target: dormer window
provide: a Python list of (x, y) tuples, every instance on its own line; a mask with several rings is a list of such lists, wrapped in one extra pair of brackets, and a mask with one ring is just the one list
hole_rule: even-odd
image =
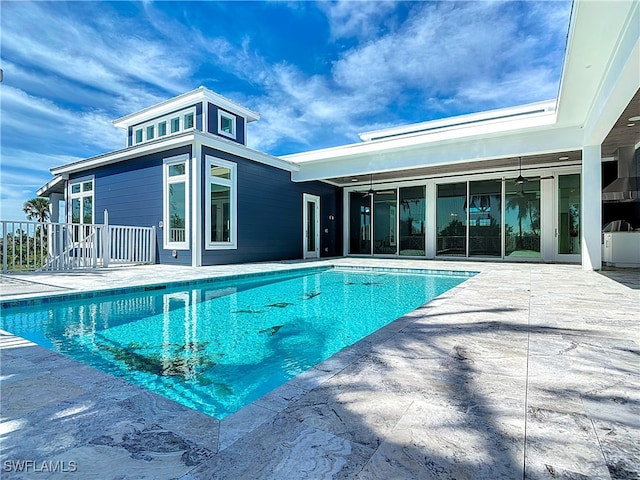
[(134, 127), (134, 133), (133, 144), (138, 144), (156, 139), (183, 132), (195, 128), (195, 108), (191, 107), (144, 123)]
[(218, 133), (225, 136), (235, 139), (236, 137), (235, 124), (236, 126), (236, 116), (218, 109)]
[(194, 127), (194, 115), (193, 113), (189, 113), (184, 115), (184, 129), (189, 129)]
[(180, 118), (178, 117), (176, 117), (171, 119), (171, 133), (175, 133), (179, 131), (180, 129)]

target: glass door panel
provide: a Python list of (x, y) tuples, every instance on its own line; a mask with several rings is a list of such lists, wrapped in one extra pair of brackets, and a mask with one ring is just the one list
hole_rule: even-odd
[(371, 195), (363, 196), (362, 192), (350, 192), (349, 219), (349, 254), (371, 254)]
[(397, 251), (396, 231), (397, 223), (397, 190), (391, 190), (389, 191), (377, 192), (373, 195), (374, 203), (374, 254), (395, 254)]
[(562, 175), (558, 177), (558, 209), (557, 244), (558, 254), (581, 254), (580, 239), (580, 213), (581, 208), (580, 201), (580, 174), (574, 174), (572, 175)]
[(307, 232), (308, 230), (307, 239), (307, 252), (314, 252), (316, 249), (316, 235), (315, 226), (316, 222), (315, 215), (315, 202), (307, 202)]
[(466, 213), (465, 208), (467, 188), (466, 182), (462, 183), (445, 184), (437, 186), (436, 220), (437, 240), (436, 254), (447, 256), (466, 256)]
[(515, 258), (519, 257), (526, 258), (540, 258), (541, 254), (540, 243), (540, 180), (529, 181), (519, 185), (509, 181), (505, 183), (505, 256)]
[(469, 256), (501, 256), (501, 183), (494, 180), (469, 182)]
[(425, 191), (425, 186), (417, 186), (415, 187), (400, 188), (399, 193), (399, 213), (400, 221), (399, 225), (400, 255), (425, 256), (425, 216), (426, 212)]

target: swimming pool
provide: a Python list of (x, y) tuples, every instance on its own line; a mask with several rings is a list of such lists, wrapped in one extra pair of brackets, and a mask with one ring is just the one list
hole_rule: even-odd
[(219, 418), (223, 418), (353, 343), (466, 280), (473, 272), (440, 272), (391, 269), (356, 270), (342, 267), (306, 269), (260, 275), (208, 280), (204, 282), (148, 286), (127, 292), (73, 296), (2, 304), (2, 329), (134, 383), (190, 407)]

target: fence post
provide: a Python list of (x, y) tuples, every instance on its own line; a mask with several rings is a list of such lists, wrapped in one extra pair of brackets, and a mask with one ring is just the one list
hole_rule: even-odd
[(148, 263), (155, 264), (156, 262), (156, 229), (155, 225), (151, 227), (150, 237), (150, 262)]
[(106, 208), (104, 211), (104, 226), (102, 238), (102, 247), (103, 266), (108, 267), (110, 262), (111, 252), (111, 244), (110, 246), (111, 234), (108, 219), (108, 212)]
[(7, 233), (8, 227), (8, 222), (2, 221), (2, 243), (3, 241), (2, 250), (3, 257), (2, 266), (2, 272), (6, 274), (8, 270), (7, 253), (7, 249), (8, 237)]

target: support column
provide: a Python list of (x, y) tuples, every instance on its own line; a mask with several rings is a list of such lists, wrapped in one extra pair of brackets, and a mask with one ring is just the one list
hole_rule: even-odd
[(602, 214), (601, 145), (591, 145), (582, 147), (581, 197), (581, 236), (582, 270), (600, 270), (602, 266), (602, 248), (601, 244)]
[(60, 212), (59, 207), (60, 207), (60, 203), (64, 198), (63, 194), (56, 193), (52, 193), (49, 195), (50, 203), (49, 207), (50, 211), (50, 221), (54, 223), (60, 223), (59, 216)]

